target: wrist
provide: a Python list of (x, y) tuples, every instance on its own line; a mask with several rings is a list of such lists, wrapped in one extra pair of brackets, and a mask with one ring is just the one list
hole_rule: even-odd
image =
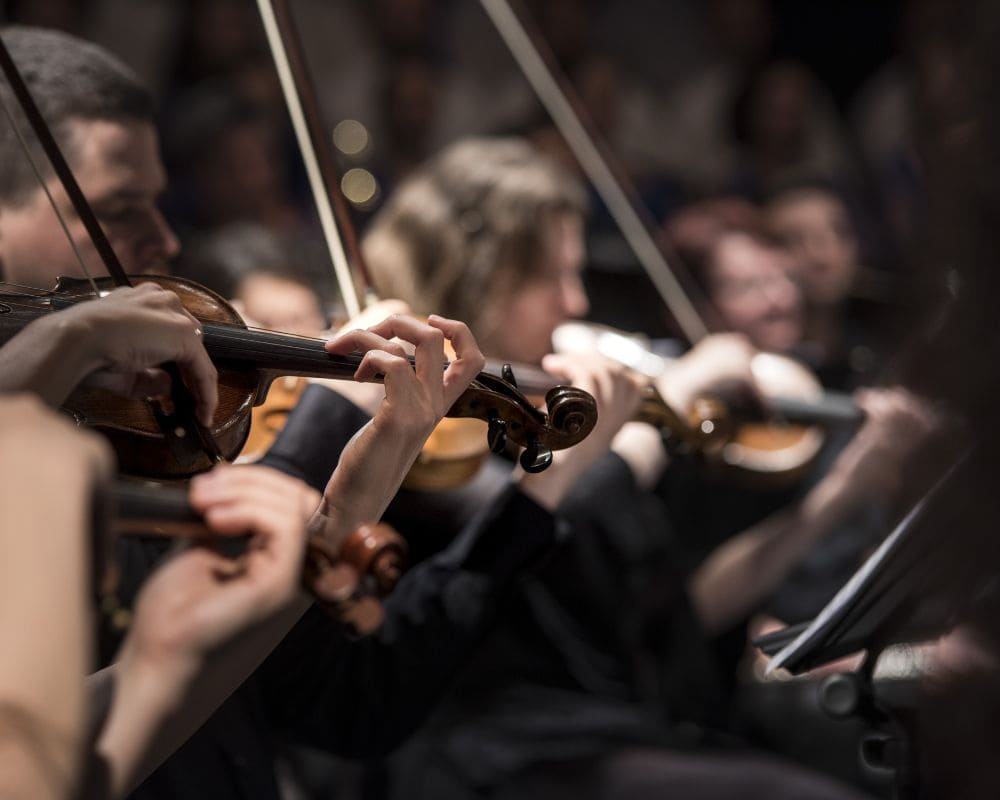
[(325, 487), (318, 509), (309, 522), (310, 535), (319, 537), (335, 551), (347, 536), (362, 524), (377, 522), (396, 493), (419, 454), (433, 426), (417, 426), (410, 420), (403, 421), (383, 405), (383, 409), (357, 431), (348, 443)]
[(131, 702), (137, 702), (154, 712), (160, 709), (168, 709), (179, 704), (197, 675), (200, 667), (199, 660), (191, 654), (182, 655), (177, 648), (146, 647), (130, 633), (123, 644), (116, 661), (118, 687), (115, 693)]
[(540, 506), (551, 513), (557, 509), (579, 476), (579, 471), (571, 469), (566, 465), (561, 468), (554, 466), (541, 473), (533, 474), (525, 473), (519, 466), (513, 478), (520, 491)]
[(189, 677), (183, 678), (167, 660), (156, 660), (139, 653), (132, 642), (127, 639), (114, 666), (115, 676), (114, 692), (107, 719), (101, 730), (95, 749), (102, 761), (106, 764), (105, 789), (109, 796), (124, 796), (147, 772), (144, 762), (170, 718), (182, 708), (185, 694), (190, 685), (190, 673), (186, 670), (181, 671)]
[(50, 329), (49, 335), (62, 355), (64, 363), (72, 365), (75, 369), (79, 380), (100, 369), (111, 366), (111, 361), (103, 350), (104, 340), (91, 321), (82, 314), (74, 313), (76, 308), (50, 315), (46, 320)]

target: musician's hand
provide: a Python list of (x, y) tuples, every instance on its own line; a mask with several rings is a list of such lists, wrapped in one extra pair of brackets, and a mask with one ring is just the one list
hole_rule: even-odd
[[(371, 422), (361, 429), (345, 450), (325, 492), (318, 526), (327, 532), (349, 533), (363, 523), (379, 519), (435, 426), (483, 368), (485, 360), (467, 326), (463, 323), (431, 315), (425, 323), (408, 316), (394, 315), (364, 331), (350, 331), (327, 343), (327, 351), (337, 353), (361, 352), (365, 354), (355, 375), (357, 381), (383, 380), (384, 397)], [(446, 369), (444, 344), (447, 339), (456, 354)], [(413, 363), (409, 360), (408, 345), (413, 348)]]
[[(566, 383), (587, 391), (595, 398), (598, 408), (597, 422), (593, 430), (583, 441), (568, 449), (554, 453), (552, 465), (542, 473), (518, 477), (520, 488), (548, 509), (554, 509), (583, 472), (598, 458), (607, 451), (625, 423), (634, 417), (648, 379), (615, 362), (596, 354), (576, 354), (547, 355), (542, 362), (543, 369)], [(622, 457), (629, 461), (628, 453), (621, 453)]]
[(925, 401), (901, 388), (874, 390), (861, 390), (855, 394), (856, 403), (866, 412), (866, 419), (860, 430), (838, 457), (830, 471), (830, 480), (838, 485), (842, 502), (856, 502), (893, 495), (902, 483), (903, 470), (908, 458), (940, 427), (941, 420)]
[(88, 370), (87, 383), (133, 397), (165, 397), (170, 394), (169, 376), (158, 366), (171, 361), (177, 364), (184, 382), (195, 396), (199, 421), (210, 426), (218, 400), (217, 373), (202, 343), (200, 322), (182, 306), (178, 295), (147, 281), (132, 288), (118, 288), (98, 300), (81, 302), (53, 316), (60, 325), (69, 326), (85, 349), (81, 362)]
[(753, 358), (758, 352), (744, 335), (731, 333), (708, 335), (675, 362), (670, 369), (657, 379), (657, 388), (670, 406), (682, 416), (697, 398), (708, 395), (728, 397), (739, 395), (741, 399), (748, 396), (752, 403), (761, 401), (751, 368)]
[[(311, 378), (309, 382), (320, 384), (345, 397), (369, 415), (374, 416), (385, 397), (385, 391), (382, 384), (317, 378)], [(379, 301), (367, 307), (358, 315), (339, 328), (333, 336), (335, 342), (340, 336), (358, 330), (367, 329), (394, 314), (410, 314), (411, 310), (404, 301), (388, 299)], [(343, 352), (338, 345), (334, 345), (336, 349), (332, 352)]]
[(190, 498), (192, 505), (203, 514), (209, 528), (220, 537), (250, 536), (245, 552), (234, 559), (213, 548), (210, 541), (186, 544), (170, 557), (144, 585), (137, 601), (133, 623), (119, 662), (126, 668), (136, 665), (162, 676), (178, 690), (195, 675), (208, 656), (217, 648), (276, 613), (297, 595), (303, 560), (306, 524), (319, 502), (319, 494), (300, 481), (264, 466), (221, 466), (192, 480)]
[[(203, 515), (214, 536), (181, 546), (146, 580), (135, 606), (133, 623), (112, 670), (113, 696), (94, 749), (102, 763), (100, 796), (125, 796), (194, 732), (216, 708), (258, 666), (307, 605), (299, 600), (298, 589), (303, 563), (306, 521), (319, 499), (316, 492), (297, 480), (263, 466), (234, 467), (226, 465), (191, 481), (190, 501)], [(223, 546), (246, 544), (239, 556), (222, 555)], [(248, 542), (214, 542), (215, 536), (229, 538), (248, 535)]]

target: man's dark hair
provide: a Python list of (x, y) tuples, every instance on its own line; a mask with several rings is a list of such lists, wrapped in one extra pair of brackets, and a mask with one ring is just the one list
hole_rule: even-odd
[[(10, 26), (0, 32), (32, 95), (65, 155), (72, 165), (74, 154), (69, 134), (69, 122), (73, 120), (152, 121), (154, 109), (152, 97), (137, 75), (120, 61), (98, 46), (62, 32), (32, 27)], [(0, 204), (18, 205), (26, 201), (38, 183), (16, 134), (7, 119), (0, 117)], [(14, 117), (23, 136), (31, 148), (33, 157), (45, 176), (51, 173), (51, 169), (6, 81), (0, 81), (0, 96)]]

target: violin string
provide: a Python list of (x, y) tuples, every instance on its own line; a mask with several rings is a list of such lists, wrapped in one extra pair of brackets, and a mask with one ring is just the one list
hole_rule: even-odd
[[(250, 351), (255, 355), (263, 356), (284, 355), (290, 357), (305, 357), (316, 365), (327, 366), (334, 364), (340, 366), (349, 366), (355, 370), (360, 364), (364, 354), (355, 353), (337, 356), (326, 352), (323, 348), (324, 340), (261, 329), (247, 329), (237, 325), (222, 323), (203, 326), (205, 334), (218, 342), (239, 342), (243, 353), (248, 352), (245, 347), (248, 333), (256, 334), (251, 340), (262, 349)], [(411, 366), (415, 366), (414, 355), (406, 357)], [(446, 361), (442, 367), (446, 370), (450, 363)]]
[(61, 228), (84, 275), (90, 283), (95, 295), (99, 295), (98, 288), (85, 263), (81, 253), (70, 232), (64, 217), (57, 206), (46, 181), (35, 159), (32, 154), (19, 126), (2, 95), (0, 93), (0, 103), (13, 131), (38, 182), (44, 192)]
[(10, 309), (30, 311), (34, 310), (37, 311), (39, 307), (36, 303), (17, 302), (14, 297), (23, 297), (27, 299), (31, 299), (44, 300), (45, 296), (13, 295), (0, 297), (0, 303)]
[(48, 293), (36, 287), (5, 280), (0, 280), (0, 287), (8, 287), (25, 290), (19, 294), (20, 296), (31, 297), (43, 297)]

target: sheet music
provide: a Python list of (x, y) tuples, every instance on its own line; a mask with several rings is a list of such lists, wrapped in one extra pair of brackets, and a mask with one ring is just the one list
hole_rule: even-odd
[(969, 454), (965, 454), (959, 461), (950, 467), (944, 476), (940, 478), (926, 495), (915, 504), (890, 534), (801, 634), (772, 658), (765, 671), (765, 676), (769, 676), (776, 670), (787, 667), (789, 663), (810, 651), (847, 613), (854, 606), (865, 587), (869, 585), (897, 547), (900, 540), (911, 532), (922, 517), (929, 502), (939, 493), (962, 463), (966, 461)]

